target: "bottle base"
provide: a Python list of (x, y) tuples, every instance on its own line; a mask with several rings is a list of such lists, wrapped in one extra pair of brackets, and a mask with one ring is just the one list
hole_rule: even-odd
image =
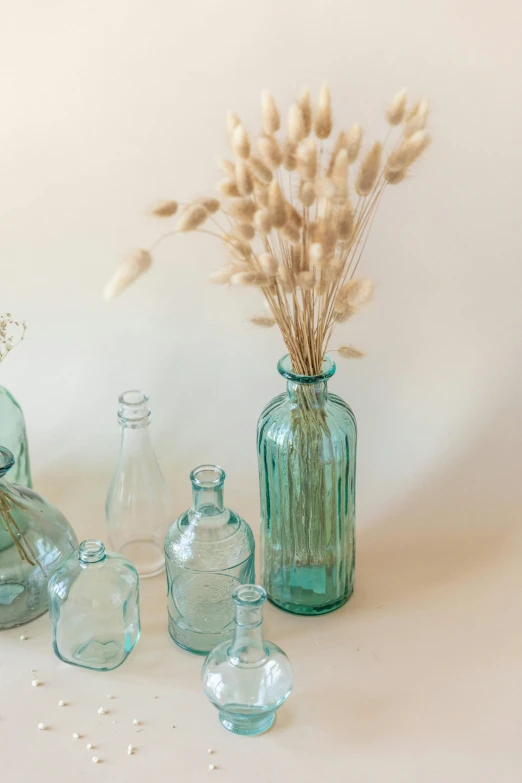
[[(170, 637), (175, 644), (182, 649), (193, 654), (201, 656), (206, 656), (219, 644), (225, 639), (221, 638), (204, 638), (204, 634), (198, 634), (187, 629), (180, 628), (169, 616), (168, 629)], [(192, 646), (195, 642), (201, 642), (202, 646)]]
[(230, 712), (219, 711), (219, 719), (223, 727), (229, 732), (245, 736), (254, 736), (265, 732), (269, 730), (273, 724), (275, 719), (275, 713), (273, 712), (256, 715), (235, 714)]
[(275, 597), (268, 592), (267, 596), (269, 601), (274, 605), (283, 610), (289, 613), (307, 616), (317, 616), (333, 612), (342, 607), (349, 599), (353, 593), (353, 587), (351, 587), (347, 594), (338, 598), (334, 601), (322, 604), (307, 605), (306, 603), (290, 602), (281, 600)]
[(2, 613), (0, 607), (0, 631), (6, 630), (28, 624), (33, 621), (42, 616), (49, 611), (47, 604), (46, 606), (36, 611), (26, 618), (6, 621), (7, 622), (2, 622)]
[(154, 541), (147, 539), (133, 539), (119, 548), (120, 553), (126, 557), (135, 567), (140, 578), (147, 578), (156, 576), (162, 573), (165, 569), (165, 564), (164, 555), (161, 546)]

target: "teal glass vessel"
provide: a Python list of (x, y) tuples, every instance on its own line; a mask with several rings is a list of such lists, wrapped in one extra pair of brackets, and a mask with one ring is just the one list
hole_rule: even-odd
[(14, 484), (7, 480), (7, 474), (14, 466), (14, 457), (8, 449), (0, 447), (0, 629), (10, 628), (31, 621), (48, 610), (47, 588), (49, 579), (60, 563), (78, 547), (77, 539), (69, 523), (61, 512), (32, 489)]
[(193, 506), (176, 520), (169, 530), (165, 542), (165, 552), (168, 592), (169, 633), (177, 645), (196, 654), (208, 654), (216, 645), (232, 636), (234, 624), (234, 604), (232, 598), (233, 591), (239, 584), (252, 582), (255, 578), (254, 563), (254, 537), (248, 524), (235, 512), (224, 506), (223, 491), (225, 472), (217, 465), (202, 465), (190, 473), (193, 495)]
[(11, 393), (4, 387), (0, 385), (0, 444), (12, 452), (15, 462), (9, 474), (9, 480), (13, 483), (28, 487), (32, 487), (30, 464), (25, 422), (21, 407)]
[(99, 671), (113, 670), (124, 662), (137, 643), (140, 635), (139, 578), (135, 568), (124, 556), (106, 551), (103, 542), (92, 539), (81, 543), (77, 552), (70, 556), (55, 573), (49, 583), (49, 598), (54, 652), (60, 659), (67, 663)]
[(293, 372), (290, 357), (286, 356), (278, 363), (278, 370), (288, 383), (286, 393), (275, 397), (264, 409), (259, 420), (257, 436), (261, 508), (261, 562), (263, 583), (267, 591), (269, 600), (284, 610), (298, 614), (313, 615), (331, 612), (344, 604), (353, 592), (355, 553), (355, 516), (356, 422), (352, 411), (342, 399), (328, 391), (328, 382), (335, 372), (335, 364), (329, 357), (325, 357), (320, 375), (304, 376)]
[(233, 597), (236, 607), (234, 638), (221, 644), (212, 651), (205, 662), (202, 672), (203, 687), (205, 694), (218, 709), (220, 722), (228, 731), (242, 735), (256, 735), (267, 731), (273, 724), (276, 711), (288, 697), (293, 685), (292, 669), (288, 657), (277, 645), (264, 640), (262, 627), (263, 617), (263, 605), (266, 600), (266, 592), (262, 587), (255, 585), (241, 585), (235, 589)]

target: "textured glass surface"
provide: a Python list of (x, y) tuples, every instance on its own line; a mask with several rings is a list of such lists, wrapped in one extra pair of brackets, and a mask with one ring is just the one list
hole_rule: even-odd
[(232, 636), (234, 619), (233, 591), (238, 584), (254, 581), (254, 539), (250, 527), (238, 514), (223, 505), (224, 470), (214, 465), (204, 465), (192, 470), (193, 506), (179, 517), (169, 530), (165, 543), (168, 595), (169, 633), (178, 645), (196, 654), (206, 654), (218, 644)]
[(172, 520), (170, 495), (153, 450), (149, 435), (151, 414), (147, 405), (148, 397), (141, 391), (126, 391), (119, 398), (118, 420), (122, 429), (120, 452), (106, 500), (106, 520), (108, 537), (111, 547), (125, 556), (133, 563), (141, 577), (154, 576), (165, 569), (163, 548), (165, 536)]
[(140, 633), (139, 596), (139, 578), (136, 570), (128, 560), (119, 554), (107, 552), (102, 542), (92, 539), (81, 543), (78, 551), (69, 557), (55, 573), (49, 583), (49, 602), (52, 624), (54, 650), (57, 656), (67, 663), (101, 671), (112, 670), (123, 663), (138, 641)]
[(6, 480), (5, 474), (13, 466), (13, 457), (10, 451), (0, 448), (0, 629), (15, 626), (31, 621), (46, 611), (48, 607), (47, 587), (49, 578), (60, 564), (77, 546), (77, 539), (67, 520), (59, 510), (31, 489), (13, 484)]
[(244, 735), (255, 735), (267, 731), (274, 722), (275, 712), (287, 698), (291, 691), (293, 683), (292, 669), (286, 654), (275, 644), (264, 640), (262, 628), (262, 609), (267, 595), (263, 588), (253, 584), (239, 586), (235, 591), (233, 597), (236, 607), (234, 638), (213, 649), (205, 662), (202, 672), (202, 681), (205, 694), (219, 710), (219, 718), (223, 726), (231, 732)]
[(283, 357), (278, 366), (279, 371), (287, 380), (287, 391), (272, 400), (263, 411), (258, 423), (258, 452), (261, 510), (261, 559), (263, 583), (272, 602), (287, 611), (300, 614), (321, 614), (335, 610), (347, 601), (353, 590), (355, 546), (355, 501), (356, 423), (352, 411), (341, 398), (327, 391), (327, 381), (335, 371), (335, 363), (325, 357), (322, 374), (316, 377), (300, 376), (292, 372), (289, 357)]
[(10, 482), (28, 487), (32, 486), (28, 448), (24, 417), (19, 404), (5, 387), (0, 386), (0, 445), (10, 450), (14, 457), (15, 463), (9, 474)]

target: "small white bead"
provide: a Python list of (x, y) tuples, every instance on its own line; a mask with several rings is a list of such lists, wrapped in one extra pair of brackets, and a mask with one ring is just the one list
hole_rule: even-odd
[(211, 754), (213, 754), (215, 752), (214, 749), (208, 749), (208, 753)]
[(75, 733), (72, 734), (72, 738), (76, 740), (80, 738), (80, 734), (75, 732)]
[(209, 764), (209, 770), (213, 770), (216, 769), (216, 765), (212, 764)]
[(127, 750), (128, 754), (129, 755), (133, 755), (135, 751), (135, 747), (133, 745), (129, 745)]
[(135, 718), (134, 720), (133, 718), (133, 725), (140, 725), (140, 721)]
[(90, 750), (91, 749), (94, 747), (92, 743), (88, 743), (86, 747), (86, 748)]
[(171, 725), (171, 728), (174, 729), (176, 728), (176, 725)]
[(100, 707), (98, 710), (98, 714), (102, 715), (107, 713), (106, 709), (104, 707)]
[(38, 725), (38, 729), (42, 731), (46, 729), (46, 727), (44, 723), (40, 722)]
[(25, 641), (27, 637), (25, 635), (21, 635), (20, 638), (21, 641)]
[(100, 760), (97, 756), (93, 756), (92, 758), (92, 762), (96, 764), (98, 764)]
[(33, 673), (34, 673), (38, 670), (32, 668), (29, 670)]
[(107, 694), (106, 698), (108, 699), (112, 699), (115, 697), (111, 694)]
[(37, 687), (41, 684), (39, 680), (37, 679), (35, 679), (31, 681), (31, 685), (34, 687)]
[(59, 706), (61, 707), (66, 706), (66, 702), (64, 700), (60, 700), (58, 703)]

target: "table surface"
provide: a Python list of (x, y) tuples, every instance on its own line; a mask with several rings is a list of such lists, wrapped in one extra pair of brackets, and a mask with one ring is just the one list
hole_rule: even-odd
[[(466, 534), (446, 526), (439, 530), (363, 529), (358, 535), (356, 592), (346, 606), (332, 614), (316, 618), (293, 617), (268, 604), (265, 615), (266, 637), (282, 646), (294, 663), (295, 688), (269, 733), (249, 739), (229, 734), (220, 726), (215, 708), (205, 699), (200, 686), (202, 659), (178, 649), (167, 636), (165, 575), (141, 581), (142, 638), (125, 664), (114, 672), (97, 673), (66, 665), (52, 654), (48, 615), (28, 625), (0, 633), (0, 759), (4, 775), (11, 783), (82, 780), (135, 782), (165, 776), (197, 783), (213, 775), (224, 781), (263, 781), (275, 776), (313, 783), (317, 780), (392, 783), (519, 783), (522, 778), (521, 726), (522, 642), (520, 615), (520, 534), (494, 536), (489, 529)], [(79, 534), (101, 535), (101, 530), (87, 530), (90, 513), (86, 502)], [(127, 756), (127, 745), (136, 745), (136, 755)], [(34, 676), (42, 682), (38, 688), (30, 685)], [(97, 766), (90, 761), (94, 754), (102, 760)], [(100, 705), (107, 709), (106, 715), (98, 715)], [(39, 721), (49, 728), (39, 732)]]

